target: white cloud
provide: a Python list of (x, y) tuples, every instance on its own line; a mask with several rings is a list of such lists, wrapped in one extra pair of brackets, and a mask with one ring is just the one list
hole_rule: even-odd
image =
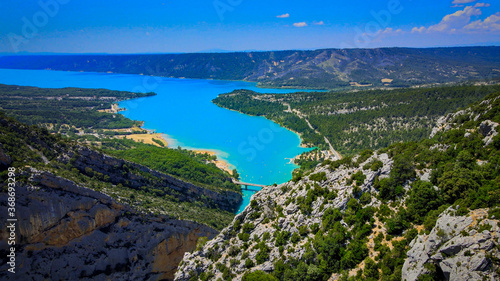
[(477, 3), (473, 6), (476, 7), (488, 7), (491, 5), (488, 3)]
[(476, 1), (478, 0), (455, 0), (451, 3), (456, 5), (452, 6), (453, 7), (461, 7), (465, 6), (462, 4), (466, 4), (471, 3)]
[(454, 4), (464, 4), (471, 3), (476, 1), (478, 0), (455, 0), (451, 3)]
[[(451, 33), (449, 34), (458, 33), (467, 33), (490, 32), (494, 31), (495, 32), (500, 31), (500, 11), (492, 15), (483, 20), (478, 19), (476, 20), (472, 18), (481, 16), (482, 12), (480, 8), (488, 7), (491, 5), (487, 3), (477, 3), (472, 6), (468, 6), (451, 14), (444, 16), (440, 22), (434, 25), (427, 27), (422, 26), (420, 27), (414, 27), (411, 29), (411, 33)], [(469, 3), (475, 1), (465, 0), (457, 0), (452, 3)]]
[(324, 25), (324, 21), (320, 21), (318, 22), (313, 22), (314, 25)]
[(278, 18), (288, 18), (291, 16), (289, 15), (291, 14), (288, 13), (284, 14), (276, 16)]
[(304, 27), (308, 26), (306, 22), (297, 22), (299, 23), (294, 23), (293, 26), (298, 27)]
[(481, 10), (473, 6), (468, 6), (461, 10), (455, 12), (455, 13), (447, 15), (442, 19), (440, 23), (431, 26), (427, 28), (427, 31), (432, 32), (448, 32), (454, 30), (462, 29), (465, 26), (470, 23), (472, 16), (478, 16), (482, 14)]
[(474, 21), (465, 26), (464, 29), (471, 31), (500, 31), (500, 12), (497, 12), (497, 13), (490, 16), (483, 20), (484, 21), (478, 20)]
[(421, 33), (425, 31), (427, 29), (423, 26), (419, 27), (421, 28), (414, 27), (411, 31), (411, 33)]
[(382, 31), (382, 34), (398, 34), (403, 33), (405, 32), (401, 29), (394, 30), (393, 28), (387, 27), (386, 29)]

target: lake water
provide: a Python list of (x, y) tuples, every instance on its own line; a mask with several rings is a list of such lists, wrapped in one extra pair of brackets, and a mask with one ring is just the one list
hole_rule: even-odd
[[(146, 92), (156, 92), (156, 96), (124, 101), (119, 105), (127, 110), (120, 113), (131, 119), (144, 121), (144, 128), (168, 135), (169, 147), (177, 147), (203, 149), (215, 151), (219, 157), (237, 168), (243, 182), (267, 185), (275, 183), (279, 184), (290, 180), (292, 171), (298, 166), (290, 163), (290, 159), (309, 149), (300, 147), (300, 139), (297, 134), (283, 128), (264, 118), (250, 116), (218, 107), (211, 102), (218, 94), (227, 93), (237, 89), (250, 89), (258, 92), (285, 93), (297, 91), (293, 90), (259, 89), (254, 83), (236, 81), (223, 81), (192, 79), (180, 79), (123, 74), (70, 72), (42, 70), (22, 70), (0, 69), (0, 83), (4, 84), (53, 88), (74, 87)], [(244, 191), (244, 200), (238, 212), (242, 211), (249, 203), (252, 192)]]

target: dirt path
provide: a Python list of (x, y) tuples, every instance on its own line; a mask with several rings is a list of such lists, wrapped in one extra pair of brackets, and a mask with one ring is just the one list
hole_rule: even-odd
[[(317, 134), (321, 136), (322, 136), (322, 134), (314, 128), (307, 118), (306, 119), (307, 116), (301, 113), (299, 110), (291, 108), (290, 104), (286, 103), (282, 103), (283, 105), (288, 107), (288, 109), (284, 110), (284, 112), (296, 114), (300, 119), (302, 119), (307, 123), (311, 130), (312, 130)], [(342, 158), (341, 154), (336, 151), (333, 147), (329, 140), (324, 135), (323, 137), (325, 141), (329, 146), (330, 150), (330, 152), (338, 159), (342, 159)]]

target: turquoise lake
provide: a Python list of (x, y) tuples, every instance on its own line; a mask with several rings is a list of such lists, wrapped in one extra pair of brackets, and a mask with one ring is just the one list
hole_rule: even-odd
[[(236, 81), (224, 81), (193, 79), (180, 79), (124, 74), (52, 71), (46, 70), (22, 70), (0, 69), (0, 83), (4, 84), (53, 88), (73, 87), (90, 88), (99, 88), (138, 92), (156, 92), (156, 96), (124, 101), (118, 104), (127, 110), (120, 113), (131, 119), (144, 121), (144, 128), (168, 135), (169, 147), (180, 146), (184, 148), (213, 150), (222, 159), (236, 167), (241, 177), (241, 181), (265, 185), (285, 182), (291, 179), (292, 171), (298, 166), (290, 163), (290, 159), (310, 149), (300, 147), (300, 139), (298, 135), (262, 117), (249, 116), (218, 107), (211, 102), (217, 95), (230, 92), (236, 89), (250, 89), (258, 92), (275, 93), (290, 93), (298, 90), (265, 89), (257, 88), (255, 83)], [(242, 211), (249, 203), (252, 192), (244, 190), (244, 200), (238, 212)]]

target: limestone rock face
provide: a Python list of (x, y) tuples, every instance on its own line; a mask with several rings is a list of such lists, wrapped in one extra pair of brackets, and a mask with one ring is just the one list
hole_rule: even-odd
[[(109, 176), (110, 180), (113, 184), (126, 183), (130, 186), (137, 189), (142, 186), (149, 185), (160, 186), (170, 188), (176, 192), (171, 195), (176, 197), (179, 201), (196, 202), (201, 202), (208, 205), (213, 204), (218, 208), (232, 212), (238, 208), (242, 200), (241, 194), (230, 191), (224, 191), (218, 192), (197, 186), (193, 184), (182, 181), (173, 177), (148, 168), (144, 166), (133, 163), (120, 159), (108, 156), (85, 147), (79, 147), (77, 153), (63, 156), (60, 160), (66, 163), (71, 161), (74, 166), (83, 173), (85, 173), (85, 169), (89, 168), (96, 172)], [(127, 166), (156, 178), (156, 181), (131, 172), (123, 174)]]
[(491, 120), (488, 120), (481, 122), (479, 129), (479, 133), (484, 136), (483, 143), (484, 141), (485, 147), (493, 142), (493, 138), (498, 135), (498, 133), (496, 129), (497, 128), (499, 124), (495, 122), (489, 121)]
[[(402, 280), (413, 281), (425, 274), (437, 274), (446, 280), (499, 280), (498, 272), (490, 259), (500, 259), (500, 252), (498, 246), (500, 242), (500, 228), (497, 220), (488, 219), (486, 210), (476, 210), (467, 216), (454, 216), (454, 209), (450, 208), (438, 217), (436, 225), (429, 235), (420, 235), (415, 238), (410, 245), (411, 249), (407, 252), (407, 258), (402, 269)], [(431, 268), (437, 268), (436, 272), (431, 272)]]
[[(223, 275), (215, 265), (220, 263), (231, 269), (235, 276), (234, 280), (240, 280), (247, 269), (245, 262), (246, 258), (242, 258), (245, 247), (249, 258), (255, 265), (250, 270), (261, 270), (267, 272), (273, 272), (275, 260), (301, 258), (305, 252), (306, 239), (302, 238), (296, 244), (288, 243), (283, 248), (283, 254), (270, 239), (265, 240), (264, 235), (274, 236), (277, 231), (288, 232), (292, 235), (298, 233), (301, 226), (310, 227), (315, 224), (321, 225), (323, 215), (327, 209), (334, 208), (345, 209), (353, 191), (353, 186), (348, 181), (353, 173), (361, 170), (367, 179), (359, 185), (361, 192), (374, 193), (373, 183), (376, 176), (385, 177), (389, 175), (393, 161), (387, 154), (375, 154), (357, 168), (341, 166), (333, 171), (327, 166), (319, 166), (310, 174), (325, 173), (325, 178), (319, 182), (310, 179), (310, 175), (297, 182), (292, 181), (276, 186), (267, 186), (251, 197), (256, 203), (250, 205), (233, 219), (233, 223), (212, 240), (207, 242), (201, 250), (185, 254), (181, 265), (175, 275), (175, 280), (187, 281), (194, 275), (198, 275), (204, 272), (211, 272), (215, 277), (210, 280), (225, 279)], [(313, 188), (316, 183), (330, 192), (337, 194), (334, 199), (326, 199), (322, 196), (315, 199), (310, 205), (310, 210), (305, 213), (301, 210), (301, 206), (291, 198), (307, 197), (308, 191)], [(252, 239), (247, 242), (242, 241), (234, 232), (234, 226), (238, 221), (240, 225), (249, 224), (255, 225), (249, 234)], [(265, 242), (270, 251), (268, 259), (259, 264), (257, 260), (258, 250), (254, 248), (258, 243), (253, 238)], [(367, 163), (376, 159), (383, 163), (382, 167), (376, 171), (361, 168)], [(372, 195), (372, 200), (368, 205), (377, 206), (381, 203)], [(274, 226), (273, 218), (280, 217)], [(308, 237), (313, 238), (314, 234), (310, 233)], [(231, 264), (232, 259), (238, 262)], [(233, 249), (241, 249), (236, 253)], [(281, 209), (281, 214), (275, 210)]]
[(438, 132), (447, 131), (454, 127), (452, 122), (456, 117), (461, 115), (470, 114), (470, 112), (465, 110), (462, 110), (457, 112), (446, 115), (439, 118), (436, 123), (435, 127), (433, 127), (430, 137), (434, 137)]
[[(172, 280), (178, 264), (186, 251), (194, 250), (199, 237), (213, 238), (217, 233), (214, 229), (197, 223), (138, 213), (126, 206), (101, 193), (79, 186), (72, 182), (47, 172), (38, 172), (32, 169), (32, 186), (24, 185), (16, 187), (16, 231), (16, 274), (7, 273), (6, 259), (8, 246), (6, 242), (9, 234), (5, 226), (0, 229), (0, 250), (2, 261), (0, 269), (0, 279), (19, 280)], [(6, 193), (0, 193), (0, 202), (7, 202)], [(0, 208), (0, 214), (7, 214), (6, 205), (2, 204)]]

